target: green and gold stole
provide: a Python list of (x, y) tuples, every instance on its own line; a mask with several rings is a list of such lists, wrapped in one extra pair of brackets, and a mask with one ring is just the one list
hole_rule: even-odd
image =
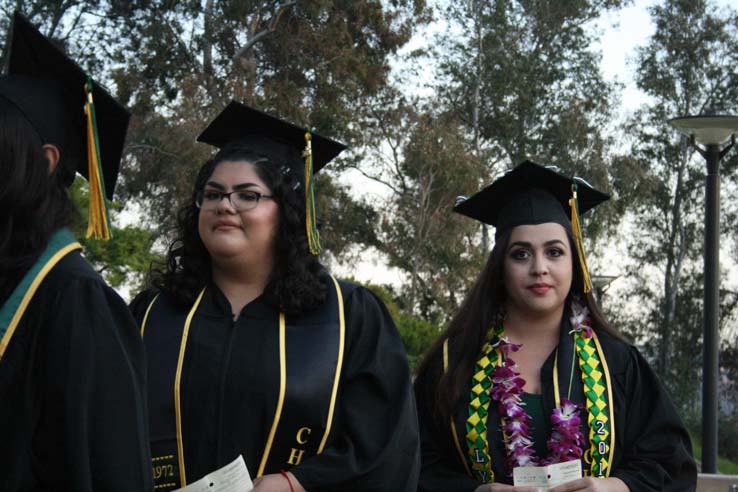
[(0, 359), (2, 358), (28, 306), (37, 290), (47, 275), (60, 260), (69, 253), (82, 247), (68, 229), (62, 228), (53, 234), (50, 238), (46, 248), (15, 288), (7, 300), (0, 309)]
[[(604, 478), (610, 475), (614, 449), (614, 428), (611, 380), (607, 363), (596, 333), (592, 329), (590, 337), (582, 330), (572, 332), (576, 356), (580, 370), (587, 413), (587, 420), (589, 447), (584, 450), (585, 475)], [(492, 374), (495, 368), (504, 362), (504, 357), (498, 346), (498, 341), (504, 337), (503, 327), (499, 327), (490, 331), (487, 342), (483, 346), (480, 357), (475, 364), (466, 423), (466, 443), (467, 453), (463, 453), (456, 431), (455, 422), (451, 422), (452, 435), (461, 459), (469, 475), (485, 483), (493, 483), (495, 479), (489, 445), (487, 424), (492, 386)], [(556, 407), (560, 406), (560, 397), (558, 380), (558, 350), (557, 352), (553, 376)], [(444, 371), (448, 366), (448, 339), (444, 344)]]

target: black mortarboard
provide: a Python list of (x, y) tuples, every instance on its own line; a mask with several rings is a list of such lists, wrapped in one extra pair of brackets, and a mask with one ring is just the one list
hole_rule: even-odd
[(320, 251), (319, 236), (315, 222), (315, 211), (312, 176), (343, 151), (346, 147), (340, 143), (313, 133), (308, 130), (232, 100), (225, 108), (199, 136), (196, 140), (220, 148), (234, 144), (250, 148), (254, 152), (265, 156), (276, 165), (285, 166), (296, 172), (297, 176), (303, 178), (305, 183), (307, 234), (310, 252), (317, 255)]
[[(221, 148), (228, 144), (235, 143), (252, 148), (255, 152), (266, 155), (271, 160), (281, 165), (287, 165), (292, 169), (298, 171), (298, 177), (304, 172), (304, 161), (301, 157), (306, 145), (305, 135), (308, 130), (235, 101), (231, 101), (203, 132), (199, 136), (196, 140)], [(317, 172), (347, 148), (343, 144), (311, 132), (313, 163), (313, 173)]]
[(496, 227), (498, 232), (519, 225), (530, 225), (551, 222), (557, 223), (571, 229), (571, 212), (569, 201), (572, 197), (572, 185), (577, 184), (578, 213), (582, 214), (609, 199), (609, 195), (598, 191), (581, 178), (569, 178), (553, 170), (530, 161), (525, 161), (474, 195), (458, 204), (453, 210), (459, 213)]
[(533, 225), (545, 223), (558, 223), (574, 234), (577, 242), (586, 284), (589, 278), (585, 262), (578, 216), (584, 213), (610, 198), (607, 194), (597, 190), (579, 177), (570, 178), (553, 170), (530, 161), (524, 161), (488, 186), (455, 206), (454, 211), (496, 227), (496, 239), (500, 233), (519, 225)]
[(53, 144), (61, 151), (57, 169), (67, 186), (72, 183), (77, 171), (89, 181), (89, 213), (87, 237), (110, 239), (110, 224), (105, 197), (112, 199), (117, 179), (121, 156), (130, 114), (48, 39), (44, 36), (24, 17), (17, 12), (14, 13), (7, 75), (0, 78), (0, 96), (10, 101), (22, 112), (38, 134), (43, 144)]
[[(0, 94), (18, 107), (36, 130), (43, 143), (55, 144), (60, 150), (59, 168), (70, 185), (77, 171), (89, 181), (88, 160), (88, 134), (87, 120), (84, 109), (87, 98), (85, 86), (88, 80), (87, 74), (43, 35), (23, 16), (16, 12), (13, 17), (12, 34), (7, 75), (0, 78)], [(102, 88), (93, 82), (92, 87), (97, 125), (101, 165), (106, 196), (111, 200), (115, 187), (130, 114)]]

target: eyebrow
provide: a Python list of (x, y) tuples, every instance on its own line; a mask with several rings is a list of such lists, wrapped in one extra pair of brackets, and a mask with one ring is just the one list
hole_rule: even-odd
[[(517, 246), (531, 248), (533, 243), (522, 241), (517, 241), (510, 244), (508, 248), (508, 251), (514, 247)], [(568, 246), (562, 240), (558, 239), (553, 239), (545, 242), (543, 245), (545, 247), (559, 244), (557, 245)]]
[[(245, 183), (241, 183), (233, 186), (233, 190), (237, 190), (250, 188), (255, 187), (261, 187), (258, 183), (247, 182)], [(213, 181), (208, 181), (205, 185), (220, 190), (225, 190), (225, 186), (217, 182)]]

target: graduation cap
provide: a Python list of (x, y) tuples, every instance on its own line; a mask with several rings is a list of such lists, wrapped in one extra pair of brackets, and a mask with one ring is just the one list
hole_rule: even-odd
[(105, 198), (112, 199), (118, 174), (130, 113), (48, 39), (44, 36), (23, 16), (16, 12), (13, 17), (13, 22), (7, 75), (0, 78), (0, 94), (19, 108), (37, 132), (44, 144), (53, 144), (60, 149), (59, 171), (69, 186), (78, 172), (90, 182), (90, 212), (87, 236), (109, 239), (110, 227)]
[(304, 174), (307, 222), (306, 226), (309, 245), (312, 254), (318, 254), (321, 250), (317, 228), (315, 224), (315, 210), (313, 184), (313, 174), (318, 172), (345, 149), (345, 145), (268, 114), (232, 100), (225, 108), (198, 137), (198, 141), (222, 148), (230, 144), (248, 147), (256, 153), (263, 155), (276, 165), (287, 167), (299, 176)]
[(545, 223), (558, 223), (573, 233), (579, 254), (584, 280), (584, 292), (589, 292), (592, 288), (585, 258), (579, 216), (610, 198), (607, 194), (597, 190), (579, 177), (570, 178), (553, 170), (530, 161), (525, 161), (471, 197), (460, 202), (454, 207), (454, 211), (496, 227), (496, 239), (500, 233), (519, 225), (533, 225)]

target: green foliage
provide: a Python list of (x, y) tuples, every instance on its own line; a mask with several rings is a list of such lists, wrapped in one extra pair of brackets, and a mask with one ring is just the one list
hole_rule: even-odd
[[(717, 466), (718, 473), (730, 475), (738, 475), (738, 460), (725, 457), (722, 452), (718, 455)], [(691, 437), (693, 448), (693, 453), (696, 460), (700, 461), (702, 456), (702, 448), (701, 441), (693, 431)], [(720, 433), (725, 428), (721, 426), (720, 429)]]
[[(8, 13), (17, 7), (101, 81), (133, 112), (118, 187), (118, 200), (142, 203), (148, 212), (142, 222), (157, 238), (166, 237), (173, 228), (177, 211), (192, 200), (192, 186), (197, 170), (212, 154), (213, 148), (195, 143), (198, 134), (230, 98), (245, 102), (357, 147), (372, 137), (363, 128), (371, 109), (370, 101), (389, 84), (390, 58), (409, 40), (416, 27), (431, 19), (424, 0), (366, 0), (347, 2), (338, 0), (196, 1), (172, 2), (163, 0), (126, 2), (91, 0), (77, 2), (0, 0), (0, 9)], [(339, 257), (353, 244), (376, 245), (379, 219), (372, 205), (357, 199), (346, 187), (326, 175), (318, 179), (319, 213), (323, 241), (333, 256)], [(348, 153), (328, 168), (335, 174), (360, 156)], [(122, 230), (115, 235), (141, 250), (143, 238)], [(113, 262), (121, 260), (108, 248), (90, 247)], [(109, 266), (110, 281), (120, 282), (122, 273)], [(129, 259), (134, 266), (147, 259)]]
[(419, 317), (402, 312), (396, 319), (397, 328), (403, 340), (408, 357), (408, 361), (412, 372), (416, 370), (423, 357), (432, 344), (441, 335), (441, 328)]
[(402, 298), (393, 291), (391, 286), (370, 284), (362, 284), (380, 298), (387, 308), (403, 340), (411, 371), (415, 370), (426, 352), (441, 332), (441, 327), (430, 322), (420, 317), (409, 314), (401, 307)]
[(365, 200), (356, 198), (347, 185), (341, 184), (327, 173), (321, 173), (317, 176), (316, 185), (317, 217), (322, 247), (334, 257), (345, 257), (351, 245), (360, 244), (375, 247), (379, 245), (376, 228), (379, 213)]
[[(336, 0), (200, 1), (171, 2), (166, 0), (123, 2), (109, 0), (63, 1), (28, 1), (0, 0), (0, 9), (7, 13), (18, 7), (101, 81), (106, 82), (133, 113), (121, 174), (123, 178), (118, 190), (120, 201), (135, 200), (146, 203), (148, 226), (159, 236), (171, 230), (178, 209), (190, 200), (195, 173), (212, 153), (212, 148), (195, 143), (197, 135), (231, 98), (245, 102), (357, 147), (369, 137), (362, 129), (370, 107), (368, 101), (389, 83), (390, 59), (409, 39), (416, 27), (430, 20), (424, 0), (365, 0), (348, 2)], [(370, 245), (377, 239), (369, 205), (357, 201), (344, 190), (339, 194), (350, 214), (338, 206), (326, 206), (321, 217), (325, 230), (336, 234), (326, 242), (342, 247), (343, 237)], [(341, 160), (331, 166), (334, 172), (341, 170)], [(355, 225), (346, 220), (349, 216), (360, 221)], [(339, 190), (336, 184), (328, 186), (329, 190)]]
[[(126, 284), (136, 290), (140, 290), (144, 284), (144, 280), (152, 262), (160, 259), (161, 255), (152, 250), (155, 240), (153, 234), (148, 230), (129, 225), (121, 228), (113, 225), (112, 230), (112, 239), (108, 241), (85, 238), (87, 227), (88, 193), (88, 186), (85, 180), (78, 177), (73, 184), (70, 191), (80, 213), (80, 218), (71, 229), (84, 248), (84, 255), (112, 287), (120, 287)], [(114, 203), (110, 213), (113, 224), (118, 213)]]
[[(131, 107), (136, 118), (130, 132), (123, 197), (152, 200), (153, 222), (157, 225), (173, 223), (174, 212), (190, 199), (195, 172), (210, 155), (213, 149), (194, 144), (196, 136), (230, 98), (242, 101), (354, 146), (363, 143), (362, 121), (367, 113), (367, 101), (388, 83), (389, 57), (408, 41), (414, 27), (428, 19), (423, 0), (407, 0), (389, 3), (373, 0), (350, 2), (319, 0), (299, 1), (232, 1), (181, 2), (168, 9), (165, 2), (131, 3), (120, 41), (115, 46), (115, 58), (123, 65), (113, 75), (124, 99)], [(374, 240), (373, 224), (358, 213), (352, 215), (363, 223), (346, 231), (347, 220), (338, 207), (330, 206), (321, 215), (327, 243), (340, 244), (343, 236), (369, 244)], [(341, 197), (350, 210), (366, 209), (366, 205), (356, 201), (345, 191)], [(329, 168), (334, 172), (341, 170), (341, 158)], [(328, 231), (337, 233), (328, 239)]]
[(718, 424), (718, 452), (733, 461), (735, 465), (734, 474), (738, 474), (738, 339), (731, 337), (722, 345), (720, 353), (720, 372), (722, 376), (718, 390), (722, 396), (720, 408), (721, 412)]
[[(476, 274), (483, 259), (475, 240), (479, 227), (476, 222), (452, 213), (457, 195), (477, 189), (484, 172), (484, 164), (469, 151), (470, 144), (464, 130), (453, 114), (422, 107), (418, 101), (409, 101), (397, 93), (387, 91), (382, 94), (382, 103), (374, 113), (374, 119), (368, 127), (377, 137), (372, 156), (378, 164), (364, 174), (385, 186), (391, 193), (385, 205), (381, 219), (381, 240), (376, 247), (388, 258), (390, 266), (398, 268), (408, 276), (409, 284), (403, 296), (409, 313), (418, 314), (435, 324), (442, 324), (450, 317), (458, 306), (471, 278)], [(385, 151), (386, 147), (393, 150), (389, 156)]]
[[(607, 187), (607, 177), (604, 165), (605, 141), (599, 129), (606, 124), (611, 114), (612, 87), (603, 81), (599, 69), (599, 55), (591, 50), (593, 35), (584, 26), (605, 11), (623, 5), (623, 1), (564, 1), (556, 2), (496, 1), (478, 1), (450, 3), (445, 13), (464, 33), (460, 37), (454, 30), (441, 37), (441, 70), (444, 82), (440, 90), (468, 125), (472, 124), (475, 110), (479, 115), (480, 136), (493, 152), (493, 159), (514, 165), (527, 158), (556, 163), (568, 171), (588, 171), (584, 174), (595, 184)], [(478, 86), (479, 97), (474, 96)]]
[(134, 290), (142, 290), (144, 286), (144, 280), (152, 263), (161, 259), (161, 255), (152, 252), (153, 238), (149, 231), (128, 225), (122, 228), (113, 227), (113, 240), (107, 241), (88, 239), (82, 239), (86, 257), (98, 267), (98, 271), (103, 274), (110, 286), (118, 287), (128, 282)]
[[(487, 164), (487, 181), (526, 159), (558, 166), (564, 172), (585, 177), (588, 182), (605, 191), (610, 191), (608, 151), (612, 140), (604, 131), (612, 118), (615, 86), (604, 81), (600, 72), (598, 53), (592, 49), (594, 33), (586, 26), (602, 14), (629, 2), (620, 0), (550, 1), (496, 0), (492, 1), (473, 0), (468, 2), (449, 2), (444, 14), (454, 27), (441, 34), (437, 56), (440, 60), (440, 95), (480, 141), (479, 146)], [(594, 239), (615, 226), (623, 210), (607, 203), (584, 217), (587, 235)]]
[(727, 416), (720, 416), (718, 423), (718, 427), (719, 431), (718, 436), (718, 447), (721, 455), (737, 464), (738, 464), (738, 416), (729, 417)]

